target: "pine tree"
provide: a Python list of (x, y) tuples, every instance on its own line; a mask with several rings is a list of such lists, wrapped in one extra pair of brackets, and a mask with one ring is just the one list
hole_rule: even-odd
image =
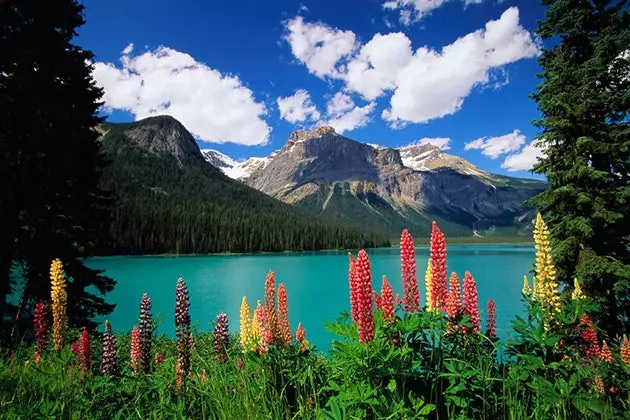
[(539, 140), (544, 155), (533, 170), (547, 177), (549, 185), (547, 190), (530, 201), (542, 211), (550, 228), (551, 241), (559, 280), (569, 285), (577, 277), (588, 294), (598, 300), (602, 307), (599, 325), (613, 335), (629, 328), (630, 302), (630, 158), (630, 17), (627, 0), (542, 0), (547, 7), (544, 21), (540, 22), (537, 33), (551, 45), (544, 50), (539, 60), (543, 73), (536, 93), (532, 95), (542, 113), (542, 118), (534, 123), (541, 129)]
[(45, 2), (33, 0), (8, 0), (0, 3), (0, 135), (0, 272), (0, 323), (7, 313), (12, 320), (17, 317), (8, 311), (7, 299), (19, 267), (26, 284), (18, 312), (24, 313), (32, 302), (49, 298), (49, 267), (53, 258), (60, 258), (70, 278), (68, 312), (72, 325), (89, 326), (89, 316), (109, 313), (113, 308), (100, 297), (86, 291), (91, 285), (103, 294), (113, 289), (114, 281), (85, 266), (79, 258), (90, 255), (107, 229), (109, 199), (98, 187), (103, 163), (96, 128), (102, 121), (97, 113), (102, 93), (92, 78), (92, 53), (72, 44), (77, 28), (83, 24), (83, 6), (72, 0)]

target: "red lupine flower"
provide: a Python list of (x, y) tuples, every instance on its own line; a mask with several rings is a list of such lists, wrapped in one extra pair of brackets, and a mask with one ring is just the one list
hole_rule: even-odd
[(39, 353), (43, 352), (46, 346), (47, 335), (48, 327), (46, 318), (47, 314), (47, 305), (43, 302), (38, 302), (35, 308), (34, 313), (33, 320), (34, 328), (34, 332), (36, 347), (36, 351)]
[(277, 323), (276, 304), (275, 299), (276, 295), (275, 276), (274, 271), (269, 271), (266, 277), (265, 286), (265, 294), (264, 299), (267, 312), (270, 331), (272, 335), (272, 339), (276, 338), (277, 334)]
[(156, 353), (155, 356), (155, 366), (160, 366), (163, 362), (163, 358), (164, 360), (163, 354), (159, 353)]
[(403, 304), (403, 301), (399, 294), (396, 294), (396, 298), (395, 296), (396, 301), (396, 305), (399, 306)]
[(286, 288), (283, 282), (278, 286), (278, 316), (277, 320), (278, 336), (278, 341), (283, 348), (290, 346), (292, 339), (288, 314), (288, 304)]
[(227, 361), (227, 349), (229, 345), (229, 336), (228, 319), (226, 313), (221, 313), (216, 316), (216, 322), (213, 335), (214, 341), (214, 352), (215, 360), (219, 363), (223, 363)]
[(446, 253), (446, 243), (444, 235), (439, 228), (437, 223), (433, 221), (432, 228), (430, 250), (430, 254), (432, 273), (431, 307), (439, 311), (445, 309), (447, 290), (446, 286), (447, 280)]
[(391, 286), (386, 276), (383, 276), (382, 282), (382, 286), (380, 299), (381, 303), (381, 308), (384, 314), (383, 315), (384, 319), (390, 319), (394, 317), (395, 310), (394, 305), (394, 300), (393, 291)]
[(298, 325), (296, 333), (296, 341), (301, 341), (305, 339), (305, 331), (303, 326), (301, 322), (299, 322)]
[(358, 255), (356, 262), (356, 272), (357, 292), (355, 296), (355, 301), (357, 302), (359, 331), (359, 340), (362, 344), (373, 340), (374, 334), (373, 306), (372, 297), (372, 282), (370, 262), (367, 254), (365, 250), (361, 250)]
[(254, 316), (258, 321), (260, 325), (260, 338), (258, 341), (258, 349), (260, 354), (264, 354), (268, 352), (268, 347), (273, 341), (273, 335), (269, 323), (269, 316), (266, 307), (261, 305), (259, 300), (258, 305), (255, 311), (255, 315)]
[(142, 354), (141, 349), (141, 340), (140, 331), (138, 326), (134, 326), (132, 330), (131, 337), (130, 356), (131, 366), (134, 373), (135, 374), (139, 373)]
[(419, 292), (417, 279), (415, 255), (415, 249), (412, 236), (407, 229), (403, 229), (401, 236), (400, 246), (403, 289), (403, 295), (405, 311), (410, 312), (419, 312)]
[(455, 319), (462, 311), (462, 305), (460, 283), (457, 273), (453, 272), (450, 278), (450, 289), (448, 293), (446, 304), (446, 315), (450, 318)]
[(581, 336), (584, 343), (581, 347), (581, 351), (582, 355), (588, 357), (592, 358), (598, 356), (600, 352), (600, 348), (599, 343), (595, 329), (592, 321), (590, 317), (586, 312), (581, 316), (579, 324), (581, 328)]
[(41, 359), (41, 355), (40, 353), (36, 351), (33, 356), (33, 360), (36, 365), (38, 365), (40, 363)]
[(89, 335), (86, 328), (83, 328), (82, 333), (79, 339), (71, 345), (71, 350), (75, 355), (79, 364), (80, 370), (87, 372), (91, 364), (91, 352)]
[(152, 313), (151, 315), (152, 303), (147, 293), (143, 294), (140, 306), (139, 327), (138, 329), (140, 338), (139, 345), (141, 355), (140, 360), (141, 365), (140, 370), (145, 374), (150, 373), (152, 337)]
[(476, 283), (470, 272), (465, 272), (464, 285), (464, 314), (469, 316), (473, 325), (473, 332), (480, 332), (480, 316)]
[(117, 346), (116, 339), (114, 335), (109, 321), (105, 321), (105, 329), (102, 338), (102, 349), (101, 374), (108, 376), (113, 376), (117, 370)]
[(349, 253), (349, 282), (350, 294), (351, 314), (351, 318), (354, 323), (358, 323), (358, 313), (357, 302), (355, 298), (358, 292), (357, 286), (356, 275), (356, 261), (351, 253)]
[(493, 300), (491, 298), (488, 302), (487, 307), (486, 333), (487, 336), (491, 338), (496, 338), (496, 306)]
[(623, 336), (622, 344), (620, 349), (620, 353), (621, 359), (625, 365), (630, 365), (630, 341), (626, 335)]
[(382, 307), (381, 296), (377, 291), (373, 291), (373, 297), (376, 309), (377, 310), (382, 310)]
[(239, 357), (236, 362), (236, 365), (237, 369), (240, 369), (244, 367), (245, 363), (243, 359)]
[(612, 352), (606, 342), (604, 340), (599, 354), (599, 359), (604, 362), (611, 363), (613, 362), (613, 356)]

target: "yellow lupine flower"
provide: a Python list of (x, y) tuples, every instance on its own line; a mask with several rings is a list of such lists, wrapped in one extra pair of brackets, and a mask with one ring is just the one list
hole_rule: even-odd
[(67, 318), (66, 314), (67, 302), (66, 281), (61, 260), (56, 259), (52, 262), (50, 271), (51, 283), (51, 292), (53, 323), (53, 338), (54, 348), (57, 352), (62, 349), (64, 345), (67, 326)]
[(524, 275), (523, 280), (523, 285), (522, 294), (526, 296), (531, 296), (532, 292), (532, 290), (529, 284), (529, 283), (528, 279), (526, 275)]
[(572, 293), (572, 300), (584, 299), (586, 297), (585, 296), (577, 279), (578, 278), (574, 278), (574, 289)]
[(432, 286), (432, 268), (431, 259), (429, 258), (427, 265), (427, 269), (425, 275), (425, 280), (426, 290), (425, 294), (427, 303), (426, 305), (428, 310), (432, 310), (432, 302), (431, 294)]
[(535, 223), (534, 238), (536, 250), (536, 273), (534, 289), (535, 298), (540, 302), (548, 316), (551, 316), (554, 311), (559, 311), (560, 307), (560, 302), (559, 289), (556, 277), (555, 268), (553, 264), (549, 239), (549, 231), (539, 212)]
[(243, 296), (241, 305), (240, 310), (240, 341), (244, 353), (251, 347), (251, 329), (252, 331), (251, 319), (252, 315), (250, 307), (245, 296)]

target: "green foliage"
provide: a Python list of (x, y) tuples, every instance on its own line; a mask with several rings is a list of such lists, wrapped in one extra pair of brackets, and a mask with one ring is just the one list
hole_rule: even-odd
[(626, 0), (583, 1), (579, 0), (544, 0), (543, 4), (548, 5), (544, 21), (539, 23), (538, 34), (549, 43), (538, 61), (543, 69), (537, 92), (533, 95), (543, 116), (535, 124), (542, 130), (538, 138), (545, 154), (533, 171), (545, 175), (549, 182), (547, 190), (530, 201), (540, 209), (549, 225), (554, 260), (559, 280), (569, 284), (577, 276), (587, 293), (595, 298), (602, 309), (599, 323), (611, 337), (620, 332), (629, 332), (630, 296), (630, 178), (630, 125), (628, 121), (630, 81), (630, 56), (627, 49), (630, 44), (630, 14)]
[(152, 152), (132, 138), (129, 130), (179, 130), (185, 135), (189, 135), (177, 121), (169, 117), (155, 117), (131, 124), (105, 124), (107, 133), (102, 139), (104, 151), (111, 162), (103, 176), (103, 187), (115, 193), (119, 197), (111, 229), (112, 243), (104, 250), (108, 253), (125, 254), (199, 253), (336, 249), (387, 246), (389, 242), (386, 237), (357, 228), (353, 229), (308, 215), (226, 176), (203, 160), (195, 144), (194, 151), (179, 157), (169, 153)]
[[(100, 295), (113, 289), (115, 282), (86, 267), (80, 258), (91, 254), (96, 243), (108, 225), (108, 196), (97, 187), (104, 163), (94, 127), (102, 121), (97, 114), (102, 92), (91, 79), (93, 54), (72, 43), (78, 29), (83, 23), (83, 6), (72, 0), (40, 3), (28, 0), (12, 0), (0, 2), (0, 112), (2, 119), (0, 126), (0, 321), (0, 332), (8, 333), (16, 325), (4, 322), (5, 314), (19, 322), (34, 302), (49, 297), (49, 268), (53, 258), (61, 258), (66, 264), (66, 271), (73, 280), (70, 286), (68, 314), (73, 325), (90, 325), (90, 316), (108, 314), (114, 307), (105, 302)], [(16, 281), (12, 274), (19, 270), (26, 282), (18, 308), (7, 307), (7, 295), (13, 291)], [(86, 292), (94, 286), (101, 294)]]

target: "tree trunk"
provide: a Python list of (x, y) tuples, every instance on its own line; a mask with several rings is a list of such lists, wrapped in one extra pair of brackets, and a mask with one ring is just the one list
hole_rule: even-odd
[(10, 287), (11, 266), (12, 260), (13, 248), (11, 245), (10, 249), (5, 248), (1, 251), (0, 258), (0, 337), (1, 339), (3, 328), (6, 308), (7, 298)]
[(10, 338), (9, 339), (11, 343), (15, 342), (16, 335), (16, 331), (18, 327), (20, 319), (23, 313), (30, 298), (30, 292), (32, 281), (29, 279), (26, 284), (15, 316), (14, 322), (11, 328)]

